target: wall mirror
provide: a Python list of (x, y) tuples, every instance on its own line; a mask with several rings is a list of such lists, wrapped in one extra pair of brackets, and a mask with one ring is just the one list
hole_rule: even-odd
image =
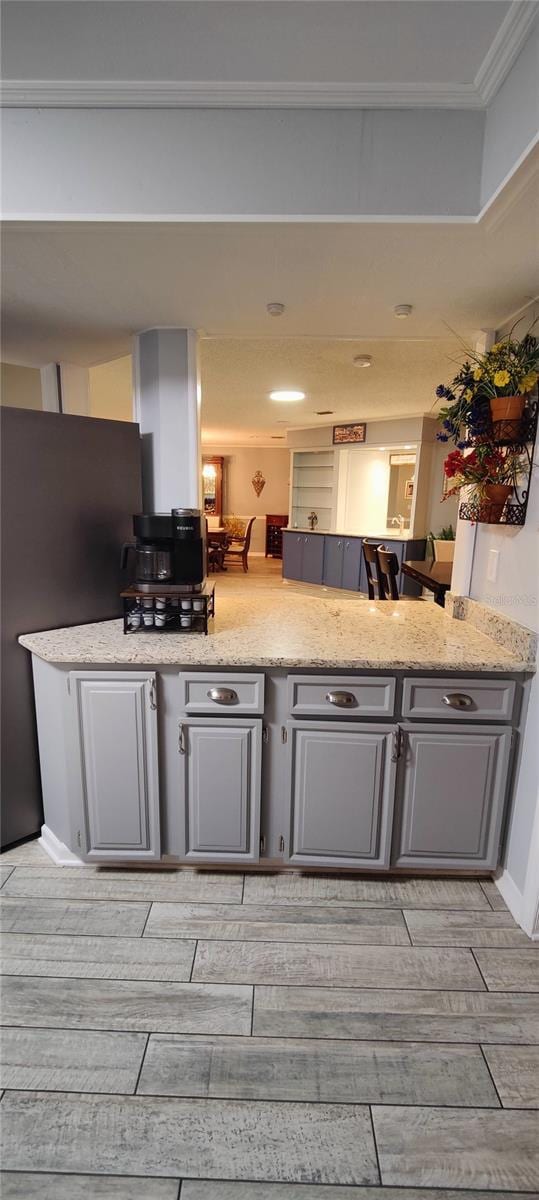
[(389, 481), (387, 515), (387, 526), (409, 530), (414, 497), (416, 458), (415, 453), (391, 453), (389, 463)]
[(202, 466), (203, 500), (204, 514), (208, 518), (210, 526), (220, 526), (222, 521), (223, 471), (223, 456), (203, 457)]

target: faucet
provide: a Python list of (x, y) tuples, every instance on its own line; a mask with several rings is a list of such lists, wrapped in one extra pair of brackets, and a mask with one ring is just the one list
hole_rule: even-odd
[(390, 524), (398, 527), (401, 534), (403, 533), (405, 528), (407, 518), (401, 514), (399, 514), (395, 517), (391, 517), (389, 522)]

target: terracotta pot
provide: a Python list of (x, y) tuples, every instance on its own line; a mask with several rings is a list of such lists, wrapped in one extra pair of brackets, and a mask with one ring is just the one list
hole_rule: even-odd
[(490, 399), (490, 407), (495, 441), (507, 443), (513, 443), (518, 441), (521, 433), (521, 427), (526, 398), (523, 394), (519, 396), (497, 397)]
[(485, 486), (485, 500), (481, 502), (479, 515), (478, 519), (482, 522), (489, 523), (499, 523), (501, 519), (506, 502), (513, 489), (511, 484), (489, 484)]

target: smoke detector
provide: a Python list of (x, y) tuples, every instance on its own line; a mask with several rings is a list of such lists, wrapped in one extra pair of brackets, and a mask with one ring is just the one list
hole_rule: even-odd
[(353, 359), (353, 365), (359, 368), (369, 368), (372, 364), (372, 356), (368, 354), (358, 354)]
[(413, 306), (409, 304), (399, 304), (394, 307), (394, 316), (398, 319), (405, 319), (411, 316), (413, 310)]
[(270, 302), (266, 305), (266, 309), (269, 315), (276, 317), (281, 316), (285, 311), (285, 307), (284, 303), (280, 302)]

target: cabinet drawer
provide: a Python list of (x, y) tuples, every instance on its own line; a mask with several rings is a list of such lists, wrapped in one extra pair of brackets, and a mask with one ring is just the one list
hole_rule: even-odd
[(356, 717), (371, 716), (375, 717), (392, 716), (394, 711), (395, 689), (395, 680), (391, 677), (338, 677), (289, 675), (288, 680), (288, 691), (289, 711), (292, 716), (319, 716), (328, 717), (332, 715), (341, 718), (347, 713)]
[(471, 680), (448, 677), (440, 679), (409, 678), (404, 681), (402, 710), (403, 716), (422, 719), (430, 717), (461, 721), (473, 719), (488, 720), (511, 720), (514, 706), (515, 685), (513, 681), (489, 679)]
[(252, 715), (262, 715), (264, 708), (264, 675), (252, 673), (210, 672), (179, 672), (181, 710), (186, 714), (211, 715), (230, 713)]

